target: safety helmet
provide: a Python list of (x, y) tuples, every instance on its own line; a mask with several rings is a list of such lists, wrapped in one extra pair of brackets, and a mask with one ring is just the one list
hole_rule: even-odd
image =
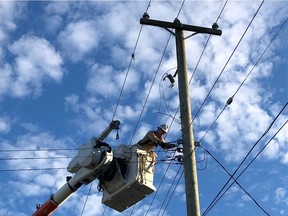
[(164, 124), (161, 125), (157, 128), (159, 128), (165, 132), (166, 134), (168, 131), (168, 126)]

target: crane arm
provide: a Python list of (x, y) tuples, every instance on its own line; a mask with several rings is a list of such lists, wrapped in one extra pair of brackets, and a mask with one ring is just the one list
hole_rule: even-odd
[(110, 124), (97, 138), (97, 140), (102, 141), (110, 134), (112, 130), (118, 130), (120, 125), (120, 121), (118, 120), (113, 120)]
[(70, 173), (74, 173), (74, 177), (67, 177), (67, 181), (55, 194), (51, 195), (49, 200), (48, 200), (42, 205), (36, 205), (37, 211), (31, 216), (48, 216), (52, 214), (61, 204), (79, 188), (84, 184), (88, 184), (93, 181), (105, 172), (109, 168), (111, 163), (113, 159), (113, 153), (110, 146), (106, 143), (102, 142), (110, 133), (113, 130), (119, 130), (120, 121), (116, 120), (111, 122), (107, 128), (96, 138), (92, 138), (87, 144), (83, 144), (78, 150), (78, 154), (72, 160), (68, 165), (67, 169)]

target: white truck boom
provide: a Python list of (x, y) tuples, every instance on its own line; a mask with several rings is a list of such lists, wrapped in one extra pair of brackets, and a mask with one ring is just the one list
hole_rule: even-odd
[(111, 147), (106, 144), (102, 142), (109, 134), (113, 130), (119, 129), (120, 121), (116, 120), (111, 122), (109, 126), (96, 138), (93, 137), (87, 144), (83, 144), (78, 150), (78, 154), (76, 156), (69, 164), (67, 168), (68, 171), (76, 174), (72, 177), (67, 177), (67, 181), (55, 194), (51, 195), (49, 200), (48, 200), (42, 205), (36, 205), (37, 211), (31, 216), (47, 216), (52, 214), (59, 206), (62, 203), (72, 194), (83, 184), (87, 184), (96, 179), (100, 175), (104, 173), (109, 166), (113, 159), (113, 153)]
[(148, 153), (139, 145), (135, 145), (131, 146), (121, 145), (117, 148), (113, 150), (109, 145), (103, 141), (109, 134), (113, 130), (118, 130), (121, 123), (117, 120), (111, 122), (109, 126), (96, 138), (93, 137), (89, 142), (80, 146), (77, 154), (68, 165), (67, 170), (75, 176), (71, 177), (66, 177), (67, 182), (42, 205), (36, 205), (37, 211), (31, 216), (49, 216), (71, 195), (84, 184), (86, 185), (93, 181), (97, 178), (99, 181), (98, 189), (103, 192), (102, 203), (120, 212), (123, 211), (152, 193), (156, 190), (153, 184), (154, 170), (156, 155), (155, 153)]

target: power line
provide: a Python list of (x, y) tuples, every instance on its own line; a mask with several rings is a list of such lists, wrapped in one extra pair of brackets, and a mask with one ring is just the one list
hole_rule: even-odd
[(246, 191), (240, 184), (237, 180), (237, 179), (234, 178), (224, 166), (224, 165), (221, 164), (220, 161), (215, 158), (216, 157), (212, 155), (211, 152), (210, 152), (206, 149), (204, 150), (214, 159), (227, 174), (231, 177), (232, 177), (233, 181), (236, 182), (237, 185), (248, 195), (261, 210), (267, 215), (270, 215), (266, 212), (268, 211), (265, 211), (263, 207), (261, 207), (259, 203), (253, 198), (251, 194)]
[[(14, 157), (16, 156), (10, 157), (0, 157), (0, 161), (4, 161), (21, 160), (52, 160), (63, 159), (80, 158), (93, 158), (96, 156), (92, 155), (90, 156), (84, 155), (78, 155), (74, 156), (58, 156), (42, 157), (32, 156), (26, 157)], [(131, 154), (135, 152), (131, 151), (125, 151), (125, 153), (129, 153)], [(95, 149), (93, 148), (86, 148), (89, 149)], [(174, 142), (170, 142), (168, 143), (172, 143)]]
[(256, 62), (253, 66), (250, 71), (245, 78), (234, 94), (232, 97), (233, 98), (237, 93), (245, 82), (250, 75), (254, 69), (255, 67), (266, 52), (279, 33), (282, 29), (286, 23), (288, 19), (288, 16), (281, 25), (279, 29), (278, 29), (276, 33), (273, 37), (270, 42), (259, 57)]
[[(77, 148), (78, 149), (72, 148), (59, 148), (51, 149), (53, 148), (49, 149), (48, 148), (46, 149), (2, 149), (1, 148), (0, 153), (3, 152), (34, 152), (49, 151), (74, 151), (79, 149)], [(92, 149), (90, 148), (82, 148), (85, 149)]]
[[(209, 40), (210, 42), (211, 35), (209, 35), (207, 40), (202, 51), (192, 74), (189, 81), (189, 85), (192, 81), (192, 78), (193, 80), (195, 74), (202, 59), (204, 53), (207, 47)], [(226, 0), (226, 1), (223, 6), (215, 22), (216, 23), (217, 23), (221, 16), (224, 10), (225, 9), (228, 2), (228, 0)], [(180, 106), (178, 106), (177, 110), (176, 110), (173, 118), (174, 120), (176, 116), (179, 111)], [(172, 121), (170, 127), (171, 127), (174, 121)], [(191, 125), (194, 121), (194, 118), (191, 123)]]
[(286, 107), (288, 103), (285, 104), (285, 105), (267, 128), (261, 136), (255, 143), (249, 151), (233, 173), (232, 175), (227, 181), (215, 197), (204, 212), (203, 215), (203, 216), (206, 215), (209, 211), (211, 207), (217, 198), (221, 193), (227, 185), (234, 175), (235, 175), (242, 165), (252, 151), (261, 140), (269, 131), (275, 122), (284, 110)]
[(204, 100), (200, 106), (200, 107), (196, 113), (194, 117), (194, 119), (191, 124), (193, 123), (193, 122), (197, 117), (199, 113), (203, 107), (203, 106), (207, 100), (212, 91), (216, 85), (216, 84), (222, 75), (227, 66), (230, 61), (232, 57), (236, 51), (242, 40), (246, 34), (251, 25), (258, 13), (264, 2), (264, 0), (263, 0), (255, 13), (245, 30), (237, 44), (231, 54), (224, 66), (220, 73), (216, 79), (214, 83), (208, 93)]
[[(116, 112), (118, 108), (120, 101), (124, 88), (124, 87), (126, 83), (127, 78), (132, 64), (132, 61), (135, 60), (135, 53), (139, 40), (141, 33), (142, 33), (143, 25), (141, 25), (136, 41), (133, 52), (131, 56), (131, 58), (126, 72), (123, 84), (121, 88), (120, 92), (115, 109), (113, 115), (112, 120), (113, 120), (116, 114)], [(147, 7), (145, 12), (146, 14), (148, 10), (151, 5), (151, 0), (149, 0), (148, 6)], [(106, 206), (103, 213), (103, 215), (106, 209)], [(88, 193), (87, 197), (89, 195)]]
[[(209, 211), (207, 207), (206, 211), (207, 211), (205, 215), (209, 214), (208, 213), (216, 204), (224, 195), (231, 187), (234, 183), (234, 182), (240, 178), (240, 177), (248, 168), (256, 159), (270, 143), (283, 128), (288, 122), (288, 120), (285, 121), (285, 122), (277, 131), (264, 146), (254, 157), (250, 162), (237, 177), (227, 188), (221, 195), (221, 196), (217, 198), (217, 199), (210, 208)], [(202, 215), (204, 216), (204, 214)]]
[[(137, 126), (138, 128), (139, 123), (144, 111), (144, 109), (148, 100), (153, 85), (159, 70), (160, 66), (161, 65), (164, 58), (165, 53), (169, 43), (171, 36), (171, 34), (170, 33), (164, 49), (162, 56), (157, 69), (153, 80), (151, 85), (147, 96), (145, 100), (143, 108), (140, 115), (134, 131), (130, 142), (131, 145), (134, 136), (136, 132)], [(146, 211), (145, 215), (147, 215), (152, 205), (153, 201), (154, 201), (158, 191), (161, 186), (162, 183), (169, 168), (171, 162), (170, 162), (167, 168), (159, 186), (151, 202), (147, 211)], [(177, 15), (176, 18), (178, 18), (181, 12), (185, 2), (185, 0), (183, 0), (182, 4), (181, 5)], [(134, 206), (130, 214), (131, 216), (132, 214), (135, 206)]]
[(26, 168), (10, 169), (0, 169), (0, 172), (21, 172), (25, 171), (23, 172), (30, 171), (44, 171), (59, 170), (63, 170), (67, 169), (67, 167), (63, 168), (65, 167), (54, 167), (56, 168), (52, 167), (52, 168), (50, 167), (48, 168)]
[[(158, 193), (158, 191), (159, 191), (162, 184), (168, 171), (171, 164), (171, 162), (170, 162), (167, 167), (164, 173), (164, 175), (163, 175), (159, 185), (155, 193), (154, 194), (154, 195), (146, 212), (145, 216), (147, 215), (152, 205), (152, 204), (154, 201)], [(175, 153), (174, 154), (175, 156)]]
[[(113, 115), (112, 120), (113, 120), (116, 114), (116, 112), (118, 108), (120, 101), (124, 88), (124, 87), (126, 83), (127, 78), (132, 64), (132, 61), (135, 60), (135, 52), (140, 38), (141, 32), (142, 34), (143, 25), (141, 25), (136, 41), (131, 57), (127, 70), (125, 76), (122, 87), (121, 88), (120, 92), (116, 105)], [(150, 0), (147, 7), (145, 12), (147, 13), (148, 10), (151, 5), (151, 0)]]
[(163, 216), (163, 215), (169, 204), (173, 196), (173, 194), (174, 194), (176, 189), (180, 182), (180, 180), (181, 180), (184, 173), (184, 170), (182, 170), (181, 175), (180, 175), (176, 184), (172, 192), (166, 205), (163, 211), (162, 216)]
[(170, 33), (167, 41), (161, 58), (157, 69), (156, 68), (155, 74), (149, 89), (148, 93), (144, 102), (143, 107), (142, 109), (139, 117), (135, 127), (130, 141), (130, 145), (131, 145), (135, 134), (141, 119), (145, 109), (147, 103), (155, 81), (159, 71), (159, 69), (161, 65), (165, 55), (166, 50), (170, 41), (171, 35)]
[[(164, 199), (157, 214), (157, 216), (160, 215), (160, 214), (165, 202), (166, 202), (166, 198), (167, 199), (170, 192), (173, 186), (177, 176), (178, 176), (179, 173), (182, 166), (179, 166), (179, 167), (175, 176), (175, 177), (172, 182), (170, 188), (169, 186), (169, 190), (168, 190)], [(163, 212), (164, 214), (165, 210), (165, 208)], [(181, 177), (182, 176), (178, 177), (181, 178)], [(172, 193), (173, 195), (173, 192)], [(168, 202), (169, 204), (169, 201)]]
[[(202, 58), (204, 52), (210, 39), (210, 36), (209, 36), (203, 49), (199, 59), (196, 66), (190, 79), (189, 83), (191, 82), (194, 75)], [(184, 170), (183, 170), (181, 175), (174, 189), (174, 190), (171, 195), (169, 200), (166, 205), (162, 215), (163, 215), (165, 210), (169, 204), (169, 203), (176, 188), (179, 183), (180, 180), (184, 172)], [(228, 1), (229, 0), (227, 0), (223, 6), (220, 13), (215, 22), (216, 23), (220, 17), (225, 8)], [(175, 123), (175, 118), (179, 110), (179, 106), (180, 107), (179, 105), (173, 117), (169, 129), (172, 125), (174, 121)], [(164, 202), (162, 203), (162, 207), (167, 197), (169, 192), (166, 195)], [(169, 168), (168, 166), (167, 170)], [(151, 207), (151, 203), (150, 206), (150, 208)], [(183, 3), (184, 5), (184, 0)], [(181, 7), (182, 8), (183, 4)], [(164, 178), (165, 174), (163, 177)], [(161, 185), (162, 181), (160, 184)], [(155, 198), (156, 194), (154, 197)], [(154, 198), (152, 201), (153, 202)], [(148, 208), (148, 212), (149, 210)], [(179, 13), (178, 14), (179, 16)], [(160, 210), (161, 212), (161, 209)]]
[[(45, 168), (25, 168), (9, 169), (0, 169), (0, 172), (18, 172), (35, 171), (44, 171), (61, 170), (65, 170), (68, 168), (66, 167), (49, 167)], [(156, 166), (161, 163), (164, 163), (168, 160), (159, 159), (161, 160), (156, 160), (157, 163), (154, 165)], [(128, 163), (140, 163), (137, 161), (131, 161)], [(80, 166), (79, 166), (78, 168), (84, 168)], [(173, 164), (172, 162), (171, 164)], [(77, 168), (76, 166), (75, 168)], [(169, 161), (170, 163), (170, 160)]]
[(81, 212), (81, 216), (83, 215), (87, 202), (91, 191), (92, 186), (94, 181), (92, 181), (89, 188), (85, 201)]
[[(194, 69), (191, 77), (189, 81), (189, 85), (190, 84), (197, 70), (201, 60), (206, 49), (209, 41), (210, 41), (211, 35), (209, 34), (208, 38), (205, 44), (200, 56)], [(217, 23), (221, 16), (228, 2), (228, 0), (226, 0), (226, 1), (223, 6), (215, 22), (216, 23)]]
[(272, 43), (275, 39), (286, 23), (288, 19), (287, 17), (285, 20), (277, 31), (276, 33), (271, 40), (267, 46), (261, 54), (249, 72), (239, 86), (235, 92), (227, 101), (225, 105), (222, 109), (221, 111), (210, 126), (206, 131), (202, 137), (199, 142), (201, 143), (201, 142), (213, 126), (222, 114), (225, 109), (232, 103), (234, 98), (240, 89), (244, 84), (250, 75), (254, 70), (256, 66), (262, 58)]

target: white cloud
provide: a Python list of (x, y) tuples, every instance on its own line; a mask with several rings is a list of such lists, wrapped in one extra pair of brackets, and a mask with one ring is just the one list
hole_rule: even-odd
[[(26, 2), (6, 1), (1, 1), (0, 6), (0, 57), (0, 63), (3, 61), (6, 54), (5, 52), (6, 48), (5, 45), (7, 44), (10, 37), (11, 32), (15, 31), (17, 28), (17, 22), (22, 16), (26, 6)], [(0, 94), (1, 96), (1, 92), (0, 90)]]
[[(134, 2), (116, 7), (113, 2), (100, 13), (100, 2), (81, 3), (50, 2), (45, 11), (50, 19), (49, 36), (53, 37), (64, 25), (68, 23), (57, 38), (64, 55), (75, 64), (83, 61), (93, 66), (88, 78), (86, 89), (81, 89), (79, 95), (68, 92), (65, 99), (67, 112), (71, 111), (71, 122), (76, 123), (78, 133), (87, 138), (89, 133), (94, 135), (106, 128), (110, 121), (115, 107), (115, 100), (119, 95), (131, 54), (140, 26), (138, 20), (142, 15), (144, 7), (138, 7), (143, 2), (137, 2), (137, 10)], [(249, 147), (256, 141), (269, 124), (274, 114), (278, 112), (282, 103), (274, 104), (276, 90), (268, 94), (269, 86), (262, 84), (263, 78), (269, 78), (275, 65), (274, 49), (270, 50), (268, 62), (266, 56), (251, 75), (217, 123), (207, 136), (204, 141), (210, 144), (228, 161), (236, 162), (241, 160)], [(11, 95), (20, 97), (32, 94), (36, 95), (41, 93), (46, 78), (58, 82), (63, 76), (61, 57), (47, 40), (27, 35), (9, 48), (16, 58), (0, 66), (0, 95)], [(194, 128), (196, 136), (200, 136), (212, 122), (228, 99), (232, 95), (269, 41), (269, 31), (274, 31), (274, 27), (280, 23), (280, 16), (275, 16), (275, 11), (284, 18), (288, 9), (277, 9), (270, 7), (272, 2), (265, 2), (262, 13), (258, 15), (205, 105)], [(160, 60), (169, 33), (161, 28), (144, 26), (136, 52), (136, 58), (132, 65), (116, 115), (123, 124), (120, 136), (127, 140), (126, 134), (131, 135), (150, 86), (152, 78)], [(193, 108), (197, 110), (228, 58), (260, 2), (251, 3), (239, 2), (229, 2), (218, 22), (223, 32), (222, 37), (212, 37), (196, 74), (195, 81), (190, 86)], [(6, 148), (71, 147), (68, 141), (40, 131), (36, 123), (19, 123), (30, 133), (25, 136), (20, 136), (15, 142), (6, 140), (0, 145)], [(14, 180), (22, 182), (26, 189), (46, 190), (45, 200), (49, 198), (49, 194), (61, 186), (65, 180), (66, 171), (58, 170), (50, 172), (17, 172)], [(221, 9), (223, 2), (217, 2), (217, 7), (210, 2), (199, 3), (194, 1), (187, 1), (180, 15), (181, 21), (193, 24), (211, 25)], [(157, 78), (134, 140), (139, 141), (149, 129), (154, 129), (158, 122), (169, 118), (163, 115), (154, 116), (161, 99), (158, 87), (161, 79)], [(151, 18), (172, 21), (171, 15), (176, 14), (181, 2), (153, 2), (149, 11)], [(205, 41), (201, 34), (186, 41), (189, 72), (193, 71)], [(270, 160), (280, 160), (287, 165), (287, 129), (275, 141), (277, 148), (271, 149)], [(62, 167), (68, 160), (61, 161), (31, 160), (26, 163), (18, 160), (8, 162), (9, 167), (26, 168), (47, 167), (48, 162), (50, 167)], [(63, 215), (73, 208), (79, 213), (86, 196), (81, 193), (74, 194), (59, 210)], [(166, 70), (175, 66), (175, 42), (173, 36), (159, 71), (159, 76)], [(9, 37), (8, 33), (17, 29), (16, 17), (12, 16), (3, 21), (0, 37), (1, 42)], [(49, 68), (60, 68), (54, 74), (40, 66), (40, 62), (47, 66), (45, 59), (51, 59), (42, 53), (45, 47), (61, 60)], [(22, 152), (15, 155), (19, 157), (49, 157), (67, 155), (66, 153), (52, 152)], [(99, 214), (103, 213), (103, 206), (94, 203), (100, 203), (100, 196), (94, 195), (89, 197), (87, 208)], [(178, 106), (178, 93), (165, 91), (169, 110), (175, 110)], [(143, 215), (147, 209), (146, 204), (135, 210), (135, 215)], [(236, 187), (228, 191), (229, 198), (235, 198), (239, 193)], [(283, 189), (278, 189), (275, 193), (275, 201), (283, 198)], [(177, 192), (185, 200), (184, 185), (178, 185)], [(179, 136), (179, 125), (174, 126), (172, 139)], [(0, 215), (17, 215), (10, 212), (0, 207)], [(2, 125), (2, 131), (9, 131), (9, 125)], [(5, 57), (4, 49), (0, 49), (0, 59)], [(111, 57), (97, 59), (98, 55)], [(35, 52), (34, 45), (38, 45), (39, 50)], [(103, 54), (97, 51), (104, 47)], [(39, 199), (39, 195), (35, 193), (35, 199)], [(270, 157), (264, 153), (265, 159)], [(265, 200), (273, 200), (263, 196)], [(8, 9), (9, 13), (16, 10)], [(21, 194), (25, 191), (18, 189)], [(271, 105), (271, 110), (266, 110)], [(154, 209), (149, 214), (153, 215)]]
[[(17, 137), (16, 141), (10, 143), (4, 140), (1, 144), (1, 148), (6, 149), (12, 149), (17, 150), (21, 149), (26, 151), (6, 152), (5, 155), (8, 158), (20, 158), (16, 160), (7, 160), (6, 164), (8, 169), (31, 169), (55, 167), (56, 168), (65, 168), (65, 164), (67, 165), (69, 159), (62, 158), (58, 159), (49, 160), (49, 158), (53, 157), (74, 156), (70, 151), (37, 151), (38, 148), (43, 149), (50, 149), (48, 148), (57, 149), (64, 149), (69, 147), (71, 149), (74, 144), (72, 139), (66, 137), (57, 139), (57, 138), (50, 134), (45, 132), (39, 132), (35, 133), (28, 133), (22, 136)], [(18, 179), (24, 180), (25, 182), (29, 182), (38, 175), (34, 172), (28, 173), (22, 172), (18, 172)], [(24, 157), (26, 159), (20, 159)], [(33, 159), (35, 158), (41, 158), (39, 159)], [(61, 173), (61, 169), (60, 171), (57, 173)], [(27, 150), (32, 150), (28, 152)]]
[(86, 98), (82, 103), (78, 95), (73, 94), (65, 97), (65, 103), (67, 111), (71, 110), (79, 115), (71, 122), (77, 126), (77, 132), (80, 134), (85, 135), (85, 137), (89, 136), (93, 136), (103, 131), (110, 123), (112, 114), (110, 108), (109, 110), (102, 107), (100, 103), (104, 103), (103, 101), (94, 97), (90, 97)]
[(17, 25), (15, 21), (18, 18), (22, 15), (23, 11), (26, 6), (26, 3), (24, 2), (5, 1), (1, 1), (0, 8), (1, 13), (0, 14), (0, 27), (4, 28), (5, 30), (12, 31), (16, 29)]
[(6, 84), (2, 88), (1, 92), (2, 94), (7, 92), (9, 94), (16, 97), (23, 97), (31, 94), (36, 96), (41, 94), (43, 82), (47, 79), (49, 79), (57, 82), (61, 81), (63, 75), (62, 66), (63, 62), (61, 57), (56, 51), (54, 47), (45, 39), (36, 37), (37, 36), (25, 35), (27, 36), (22, 36), (19, 40), (14, 42), (9, 48), (10, 52), (15, 56), (15, 61), (12, 69), (11, 65), (7, 64), (4, 67), (0, 72), (4, 75), (1, 78), (1, 82)]
[[(74, 144), (70, 138), (62, 137), (64, 138), (58, 138), (46, 132), (35, 132), (19, 136), (13, 140), (1, 140), (1, 149), (22, 150), (22, 151), (1, 152), (1, 157), (6, 158), (18, 158), (16, 159), (3, 161), (2, 165), (7, 169), (17, 170), (18, 169), (28, 169), (59, 168), (65, 168), (71, 159), (56, 158), (58, 157), (75, 156), (75, 152), (67, 151), (37, 151), (37, 149), (57, 149), (73, 148)], [(10, 191), (5, 198), (5, 208), (16, 211), (15, 215), (20, 215), (24, 210), (19, 208), (19, 206), (31, 206), (27, 209), (33, 209), (36, 203), (43, 202), (48, 199), (51, 193), (55, 193), (61, 186), (65, 184), (65, 178), (68, 173), (65, 169), (55, 170), (22, 171), (14, 172), (7, 180), (4, 176), (5, 190)], [(26, 197), (30, 197), (27, 202)], [(29, 149), (32, 151), (24, 151)], [(0, 207), (0, 213), (1, 211), (1, 205)]]
[[(99, 215), (103, 213), (103, 206), (101, 204), (101, 200), (102, 196), (99, 194), (92, 194), (94, 195), (90, 195), (85, 207), (86, 211), (84, 211), (85, 215), (90, 216)], [(82, 202), (80, 203), (84, 203), (86, 196), (82, 196)], [(79, 201), (80, 200), (76, 201), (79, 202)], [(88, 187), (90, 186), (89, 184)]]
[(15, 181), (11, 181), (10, 183), (9, 181), (10, 188), (11, 186), (15, 188), (15, 191), (17, 191), (18, 196), (24, 196), (28, 197), (39, 196), (47, 194), (49, 194), (49, 191), (46, 186), (44, 187), (38, 184), (32, 183), (27, 183)]
[(91, 94), (95, 93), (104, 97), (111, 98), (109, 97), (118, 95), (119, 91), (119, 87), (116, 83), (115, 80), (117, 75), (118, 75), (116, 71), (115, 72), (112, 66), (106, 66), (94, 65), (91, 69), (87, 85), (87, 91), (91, 93)]
[(82, 59), (87, 54), (93, 50), (98, 47), (99, 41), (99, 34), (94, 22), (90, 21), (77, 21), (79, 22), (74, 22), (70, 23), (66, 26), (65, 30), (59, 33), (58, 40), (64, 52), (65, 56), (73, 61), (78, 61)]
[(11, 129), (11, 121), (10, 119), (6, 117), (1, 117), (0, 115), (0, 133), (8, 133)]
[(140, 114), (141, 109), (140, 108), (136, 103), (135, 106), (125, 106), (119, 105), (117, 111), (118, 109), (117, 118), (121, 119), (125, 121), (126, 120), (134, 120), (138, 118)]
[(1, 73), (0, 82), (0, 96), (5, 94), (10, 91), (9, 90), (12, 80), (13, 73), (11, 65), (6, 63), (6, 64), (2, 66), (4, 67), (0, 67), (0, 75)]
[(49, 2), (49, 3), (45, 9), (45, 12), (50, 15), (53, 14), (62, 15), (69, 11), (70, 7), (70, 3), (69, 1), (65, 1), (55, 2), (51, 1), (53, 2)]
[(285, 203), (287, 206), (288, 204), (287, 190), (286, 189), (282, 187), (278, 187), (278, 189), (277, 187), (274, 193), (274, 199), (276, 203)]

